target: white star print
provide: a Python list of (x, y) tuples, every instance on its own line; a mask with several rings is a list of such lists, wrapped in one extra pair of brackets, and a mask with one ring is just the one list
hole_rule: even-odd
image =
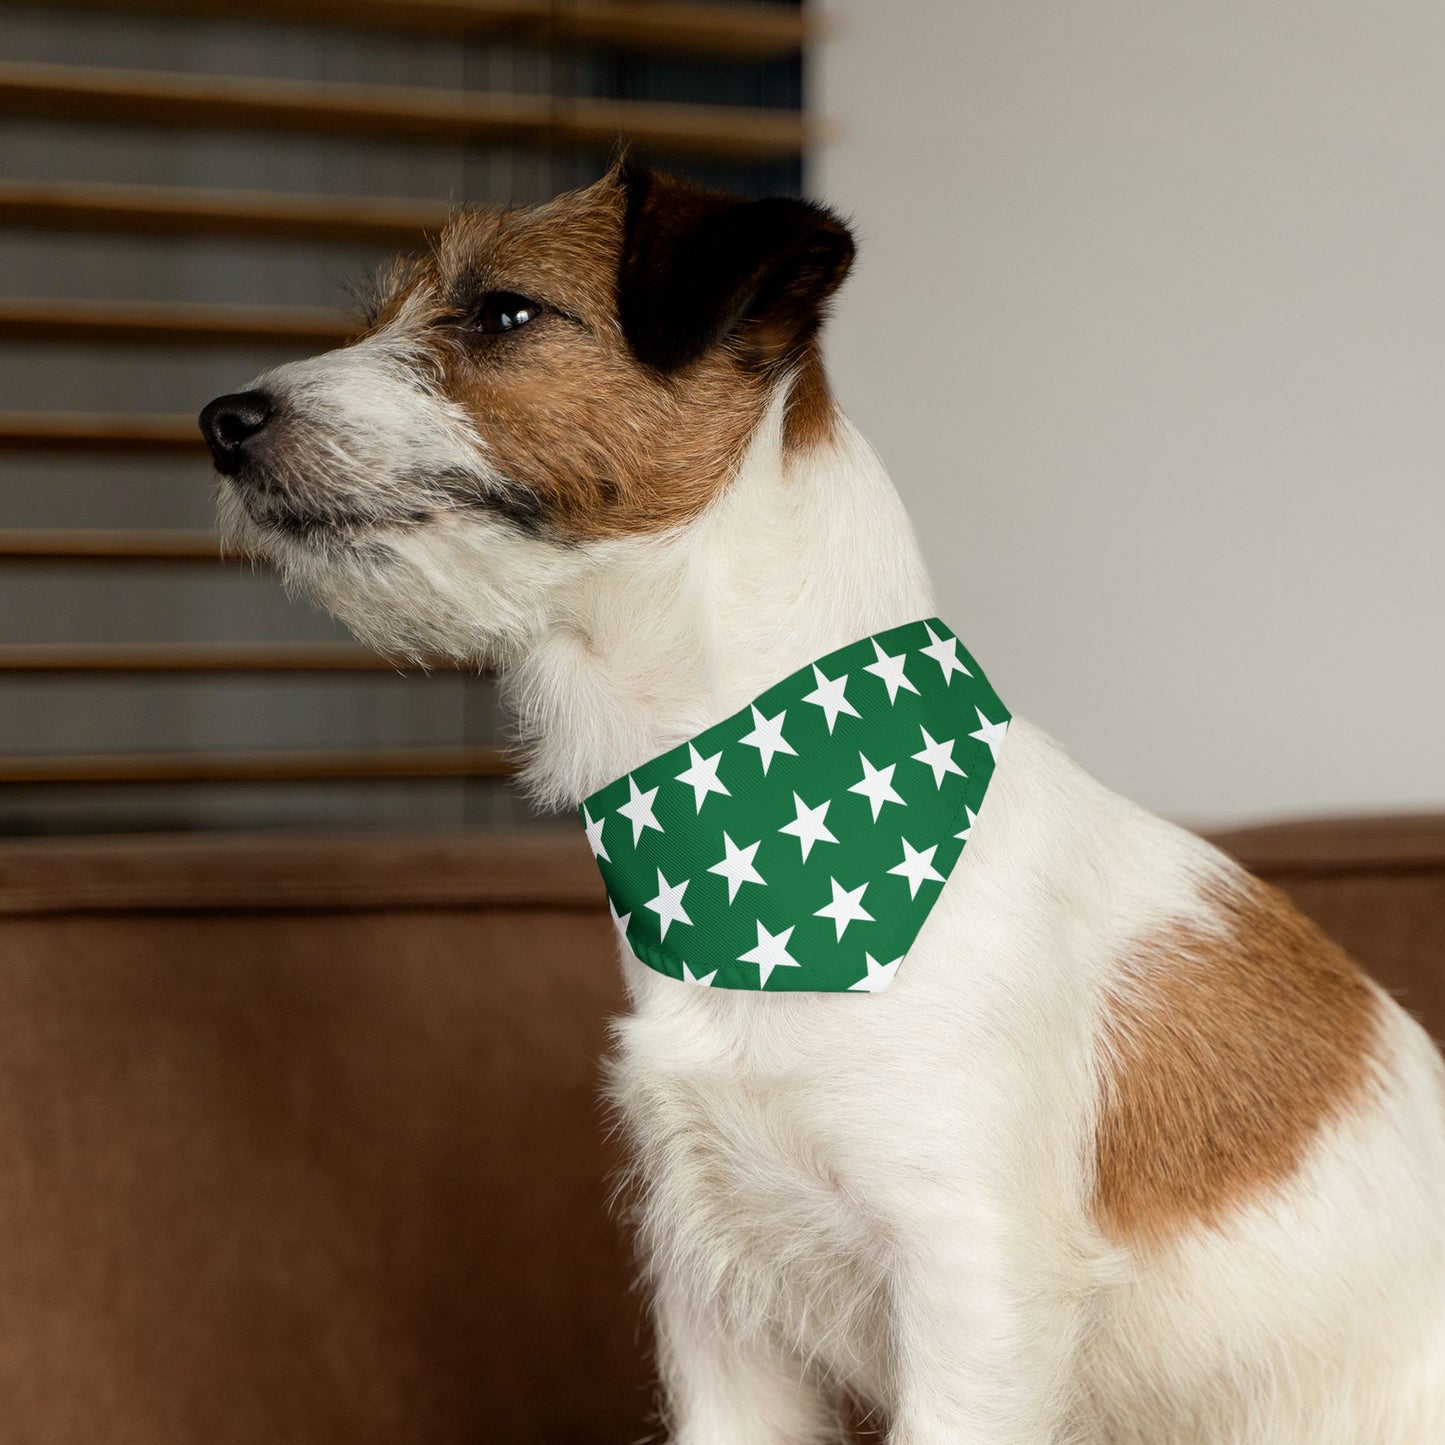
[(722, 755), (721, 751), (709, 758), (702, 758), (693, 744), (689, 742), (688, 747), (692, 764), (677, 776), (676, 781), (689, 785), (694, 789), (696, 810), (699, 814), (706, 796), (712, 792), (725, 796), (731, 796), (728, 789), (717, 778), (717, 769)]
[(689, 883), (689, 879), (675, 885), (668, 884), (662, 872), (657, 869), (659, 894), (645, 906), (659, 915), (660, 937), (665, 940), (668, 929), (673, 922), (678, 922), (691, 926), (691, 921), (682, 904), (682, 897)]
[(892, 779), (896, 764), (891, 764), (882, 769), (875, 769), (860, 751), (860, 758), (864, 771), (863, 779), (850, 787), (849, 791), (860, 793), (868, 798), (872, 807), (873, 820), (877, 820), (880, 810), (885, 803), (891, 802), (906, 806), (903, 800), (893, 788)]
[(753, 859), (760, 844), (760, 840), (742, 848), (737, 847), (725, 830), (723, 837), (726, 855), (722, 861), (711, 866), (708, 871), (721, 875), (727, 880), (729, 888), (729, 904), (733, 902), (742, 883), (765, 884), (765, 880), (756, 872)]
[(605, 815), (595, 820), (592, 819), (584, 802), (583, 811), (586, 837), (595, 859), (599, 858), (605, 861), (611, 861), (602, 839), (602, 832), (606, 820)]
[(634, 848), (636, 846), (644, 829), (651, 828), (664, 832), (653, 812), (653, 806), (658, 790), (657, 786), (644, 792), (639, 790), (633, 777), (629, 775), (630, 800), (626, 803), (619, 805), (618, 812), (630, 819), (634, 829)]
[(816, 911), (817, 916), (829, 917), (835, 922), (836, 938), (840, 941), (848, 924), (854, 921), (874, 921), (873, 916), (862, 907), (861, 898), (868, 885), (866, 882), (853, 890), (845, 890), (834, 877), (831, 881), (833, 896), (832, 902)]
[(817, 685), (814, 691), (806, 695), (803, 700), (815, 704), (824, 710), (829, 735), (833, 730), (837, 717), (842, 713), (855, 717), (861, 716), (844, 695), (847, 678), (846, 674), (834, 680), (827, 679), (815, 663), (813, 671)]
[(786, 714), (785, 710), (772, 719), (765, 719), (754, 704), (750, 709), (755, 726), (752, 731), (741, 738), (741, 743), (758, 748), (765, 777), (773, 757), (779, 752), (796, 756), (795, 749), (787, 743), (782, 734), (782, 725)]
[(794, 821), (781, 827), (779, 831), (796, 836), (800, 842), (803, 861), (806, 861), (815, 842), (838, 843), (837, 839), (824, 822), (831, 800), (826, 800), (816, 808), (808, 808), (795, 791), (794, 796), (796, 816)]
[(884, 990), (893, 982), (898, 966), (902, 961), (902, 956), (888, 963), (880, 963), (870, 954), (864, 953), (868, 972), (864, 979), (850, 986), (849, 991), (858, 991), (879, 992)]
[(991, 723), (976, 705), (975, 709), (982, 728), (968, 736), (985, 743), (989, 748), (996, 763), (1000, 748), (1004, 740), (1008, 724), (1006, 719), (997, 723)]
[(926, 746), (919, 752), (911, 755), (913, 759), (927, 764), (933, 770), (936, 787), (941, 788), (944, 776), (950, 772), (963, 777), (967, 776), (952, 758), (952, 752), (957, 740), (948, 740), (936, 741), (925, 728), (919, 728)]
[(890, 705), (894, 702), (898, 691), (902, 688), (917, 694), (919, 689), (906, 677), (904, 670), (906, 654), (891, 656), (885, 653), (874, 638), (873, 643), (876, 656), (875, 663), (865, 665), (865, 670), (880, 677), (888, 687)]
[(802, 966), (787, 951), (787, 946), (794, 928), (790, 926), (777, 935), (772, 934), (759, 920), (757, 924), (758, 941), (756, 946), (739, 956), (739, 961), (757, 963), (760, 969), (760, 987), (765, 987), (773, 970), (778, 967), (798, 967)]
[(683, 981), (703, 987), (711, 987), (719, 970), (715, 969), (712, 973), (702, 976), (694, 974), (687, 963), (682, 962)]
[(934, 634), (930, 625), (925, 624), (930, 644), (918, 650), (934, 659), (940, 665), (945, 683), (950, 685), (953, 672), (958, 672), (967, 677), (973, 676), (969, 670), (956, 656), (958, 641), (956, 637), (940, 638)]
[(613, 923), (616, 929), (625, 939), (626, 933), (630, 921), (631, 913), (619, 915), (614, 902), (609, 898), (609, 909)]
[(909, 884), (911, 897), (915, 897), (922, 883), (928, 881), (945, 882), (944, 878), (933, 866), (932, 861), (937, 849), (937, 844), (922, 851), (915, 850), (904, 837), (902, 843), (904, 857), (902, 862), (890, 868), (887, 872), (905, 877)]
[(976, 821), (976, 815), (972, 809), (965, 806), (965, 812), (967, 816), (968, 824), (963, 830), (954, 835), (955, 837), (966, 842), (970, 839), (972, 829)]

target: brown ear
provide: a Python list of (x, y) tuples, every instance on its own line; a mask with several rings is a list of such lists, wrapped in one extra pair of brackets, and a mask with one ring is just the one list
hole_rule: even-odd
[(855, 251), (850, 231), (836, 215), (821, 206), (785, 197), (751, 201), (707, 189), (624, 162), (616, 173), (626, 195), (625, 227), (618, 285), (619, 316), (628, 343), (639, 360), (666, 374), (686, 366), (735, 333), (760, 364), (786, 363), (799, 356), (822, 322), (827, 301), (846, 276)]

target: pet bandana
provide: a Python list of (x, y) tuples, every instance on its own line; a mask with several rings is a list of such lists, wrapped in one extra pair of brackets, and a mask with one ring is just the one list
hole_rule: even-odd
[(699, 985), (758, 991), (876, 992), (889, 986), (965, 846), (992, 777), (1010, 715), (954, 634), (935, 618), (884, 631), (829, 654), (766, 690), (749, 706), (589, 796), (580, 812), (620, 930), (639, 961), (670, 977)]

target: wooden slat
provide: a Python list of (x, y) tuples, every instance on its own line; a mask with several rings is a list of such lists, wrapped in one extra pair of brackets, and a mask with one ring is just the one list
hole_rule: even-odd
[(408, 670), (408, 664), (392, 661), (350, 643), (245, 643), (0, 644), (0, 675), (99, 673), (231, 674), (238, 673), (349, 673), (399, 672)]
[(285, 240), (331, 240), (394, 247), (415, 246), (426, 234), (438, 232), (448, 219), (448, 207), (428, 203), (353, 197), (322, 198), (262, 192), (226, 192), (159, 187), (58, 184), (0, 180), (0, 227), (156, 235), (243, 235)]
[[(799, 7), (692, 4), (625, 3), (621, 0), (573, 0), (570, 5), (557, 5), (554, 0), (535, 0), (532, 4), (511, 6), (515, 11), (527, 10), (537, 18), (538, 36), (561, 43), (686, 52), (711, 56), (733, 56), (760, 59), (785, 57), (800, 53), (807, 42), (818, 37), (821, 29)], [(545, 8), (548, 13), (544, 24), (537, 13)]]
[(78, 299), (37, 299), (0, 297), (0, 341), (31, 340), (93, 344), (219, 345), (327, 349), (341, 343), (358, 330), (355, 320), (344, 312), (319, 308), (263, 308), (234, 305), (196, 305), (180, 303), (143, 303)]
[(206, 448), (195, 417), (187, 415), (144, 415), (67, 412), (0, 412), (0, 451), (41, 451), (168, 454), (203, 454)]
[(796, 54), (814, 31), (798, 8), (717, 3), (658, 3), (654, 0), (508, 0), (52, 0), (70, 8), (193, 15), (466, 36), (508, 35), (537, 43), (599, 46), (753, 58), (779, 57)]
[(329, 84), (210, 75), (21, 63), (0, 65), (0, 114), (61, 120), (235, 131), (277, 131), (348, 136), (382, 136), (434, 142), (489, 142), (506, 145), (608, 151), (623, 136), (658, 152), (728, 159), (790, 158), (799, 155), (813, 134), (796, 111), (545, 96), (505, 96), (412, 87)]
[(516, 771), (508, 754), (502, 749), (486, 747), (420, 748), (291, 751), (0, 756), (0, 784), (246, 783), (402, 779), (449, 779), (510, 776)]
[(65, 528), (61, 529), (0, 529), (0, 562), (28, 561), (211, 562), (242, 559), (222, 558), (217, 537), (211, 531), (168, 529), (162, 530)]

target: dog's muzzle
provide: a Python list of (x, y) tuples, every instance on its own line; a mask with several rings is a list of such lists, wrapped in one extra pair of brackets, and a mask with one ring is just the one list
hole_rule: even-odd
[(247, 461), (247, 448), (266, 427), (274, 412), (274, 400), (266, 393), (258, 390), (220, 396), (212, 401), (200, 412), (199, 425), (213, 458), (216, 470), (224, 476), (235, 477)]

